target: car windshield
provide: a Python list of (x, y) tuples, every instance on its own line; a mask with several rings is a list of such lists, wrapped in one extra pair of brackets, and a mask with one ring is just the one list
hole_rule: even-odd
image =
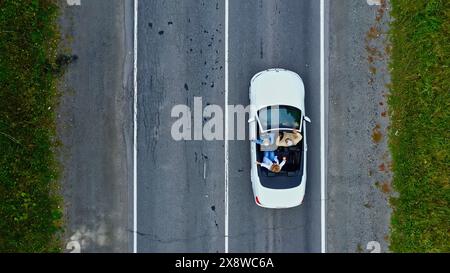
[(301, 111), (295, 107), (289, 106), (278, 105), (276, 106), (270, 106), (263, 108), (258, 111), (258, 117), (262, 131), (267, 131), (279, 129), (295, 129), (300, 130), (301, 120)]

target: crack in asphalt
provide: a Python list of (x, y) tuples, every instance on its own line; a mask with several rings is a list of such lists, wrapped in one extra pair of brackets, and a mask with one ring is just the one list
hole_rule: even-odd
[[(205, 239), (203, 238), (215, 239), (223, 237), (222, 235), (212, 235), (207, 233), (198, 235), (197, 236), (193, 236), (182, 238), (177, 238), (163, 239), (154, 234), (141, 232), (138, 231), (136, 232), (139, 236), (144, 237), (149, 240), (167, 244), (172, 243), (181, 242), (185, 242), (194, 240)], [(131, 230), (128, 231), (132, 232)]]
[(304, 228), (304, 225), (294, 225), (296, 226), (286, 227), (272, 227), (256, 229), (251, 231), (239, 233), (235, 235), (230, 235), (227, 237), (232, 238), (236, 238), (245, 236), (249, 235), (253, 235), (256, 233), (258, 233), (266, 231), (270, 231), (274, 232), (278, 231), (287, 230), (291, 231), (296, 230), (303, 228)]

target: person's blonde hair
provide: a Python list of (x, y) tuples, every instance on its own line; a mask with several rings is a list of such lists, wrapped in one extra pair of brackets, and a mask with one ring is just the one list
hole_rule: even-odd
[(271, 171), (275, 173), (279, 173), (281, 171), (281, 167), (277, 164), (273, 164), (271, 167)]

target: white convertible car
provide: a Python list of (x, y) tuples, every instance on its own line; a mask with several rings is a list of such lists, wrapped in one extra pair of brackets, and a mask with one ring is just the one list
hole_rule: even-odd
[[(258, 73), (251, 79), (249, 91), (250, 100), (249, 133), (251, 144), (251, 180), (256, 205), (267, 208), (288, 208), (297, 206), (301, 204), (305, 195), (307, 155), (306, 128), (305, 123), (311, 121), (305, 114), (305, 93), (303, 81), (299, 75), (291, 71), (276, 68), (263, 71)], [(267, 146), (268, 142), (261, 143), (262, 136), (272, 135), (276, 136), (294, 132), (300, 133), (302, 137), (299, 142), (287, 146), (271, 145)], [(280, 172), (273, 172), (257, 163), (263, 161), (264, 151), (273, 151), (281, 163), (284, 156), (287, 160)]]

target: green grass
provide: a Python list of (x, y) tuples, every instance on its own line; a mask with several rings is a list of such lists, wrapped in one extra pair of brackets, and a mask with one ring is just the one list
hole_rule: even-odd
[(61, 228), (61, 219), (60, 198), (57, 193), (59, 172), (55, 152), (57, 147), (55, 124), (55, 108), (58, 97), (56, 87), (58, 76), (55, 72), (58, 35), (56, 22), (58, 9), (53, 0), (0, 0), (0, 7), (0, 252), (50, 252), (59, 251), (60, 247), (59, 235)]
[(393, 158), (393, 185), (399, 196), (391, 200), (394, 210), (391, 222), (391, 250), (395, 252), (450, 252), (450, 186), (449, 182), (450, 160), (450, 44), (450, 0), (391, 0), (393, 22), (391, 23), (390, 40), (392, 47), (391, 59), (392, 79), (391, 95), (388, 100), (391, 123), (389, 135), (389, 144)]

